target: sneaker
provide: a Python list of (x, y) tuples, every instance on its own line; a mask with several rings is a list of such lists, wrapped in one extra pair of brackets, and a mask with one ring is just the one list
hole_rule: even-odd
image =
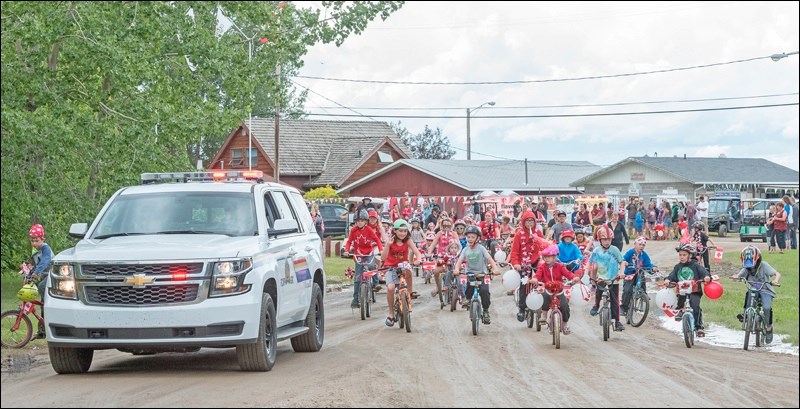
[(354, 299), (351, 303), (351, 309), (359, 308), (359, 302), (355, 300)]
[(625, 328), (623, 324), (621, 322), (617, 321), (615, 325), (615, 331), (623, 331)]
[(412, 292), (411, 294), (411, 298), (413, 299), (417, 299), (419, 296), (420, 295), (416, 292)]
[(466, 301), (466, 300), (462, 302), (461, 307), (464, 309), (469, 309), (469, 305), (470, 305), (468, 301)]
[(773, 332), (770, 330), (766, 332), (764, 336), (764, 340), (765, 344), (770, 344), (773, 340)]
[(393, 327), (396, 321), (396, 319), (391, 317), (387, 317), (385, 321), (385, 325), (388, 327)]
[(514, 290), (510, 290), (512, 291), (507, 291), (506, 294), (508, 296), (513, 296), (514, 294)]
[(525, 313), (522, 311), (521, 311), (517, 313), (516, 317), (519, 322), (523, 322), (525, 319)]
[(592, 308), (589, 313), (590, 313), (590, 316), (596, 316), (598, 314), (598, 310), (596, 308)]
[[(44, 331), (38, 331), (33, 338), (34, 339), (46, 339), (46, 335)], [(771, 333), (769, 339), (771, 340)], [(768, 341), (767, 343), (769, 343)]]
[(744, 315), (741, 313), (740, 313), (736, 315), (736, 318), (740, 321), (738, 322), (743, 322), (744, 319)]
[(485, 310), (483, 314), (483, 320), (484, 324), (489, 325), (491, 322), (490, 315), (488, 310)]
[(373, 287), (373, 292), (377, 293), (378, 292), (382, 289), (382, 286), (378, 284)]
[(546, 318), (544, 314), (542, 314), (539, 319), (539, 324), (542, 325), (546, 325), (547, 323)]
[(679, 311), (674, 318), (674, 320), (678, 322), (682, 321), (682, 317), (684, 313), (684, 311)]
[(565, 324), (563, 328), (562, 327), (562, 331), (565, 335), (569, 335), (571, 332), (571, 331), (568, 325)]
[(705, 337), (705, 334), (703, 329), (697, 329), (696, 331), (696, 335), (698, 338), (702, 338)]

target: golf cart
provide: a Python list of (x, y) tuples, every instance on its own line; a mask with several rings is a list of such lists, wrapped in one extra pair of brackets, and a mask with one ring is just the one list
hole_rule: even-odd
[(762, 240), (765, 244), (767, 241), (767, 230), (765, 222), (769, 212), (769, 206), (771, 201), (767, 199), (744, 199), (741, 204), (742, 211), (741, 214), (741, 225), (739, 230), (741, 242), (757, 240)]
[(725, 237), (729, 231), (735, 231), (740, 229), (742, 220), (740, 215), (741, 211), (741, 199), (738, 197), (713, 197), (708, 199), (708, 232), (717, 232), (719, 237)]

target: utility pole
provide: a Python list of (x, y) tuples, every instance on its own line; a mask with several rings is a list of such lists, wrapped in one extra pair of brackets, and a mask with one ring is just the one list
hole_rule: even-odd
[(467, 142), (467, 160), (471, 160), (471, 148), (470, 127), (470, 110), (468, 107), (466, 110), (467, 126), (466, 130)]
[(525, 159), (525, 184), (527, 187), (528, 183), (528, 162), (526, 157)]
[(280, 169), (279, 145), (280, 109), (280, 64), (276, 62), (276, 76), (278, 84), (276, 95), (275, 116), (275, 134), (274, 138), (275, 148), (275, 161), (274, 178), (277, 183), (281, 180), (279, 175)]

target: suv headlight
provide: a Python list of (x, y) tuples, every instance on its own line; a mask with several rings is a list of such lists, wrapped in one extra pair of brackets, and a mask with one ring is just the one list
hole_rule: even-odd
[(232, 295), (242, 294), (250, 290), (250, 284), (244, 284), (246, 274), (252, 271), (252, 258), (241, 258), (243, 259), (227, 260), (221, 261), (214, 263), (213, 268), (212, 280), (209, 297)]
[(74, 266), (70, 264), (55, 264), (53, 270), (50, 274), (51, 284), (49, 288), (49, 294), (54, 297), (65, 299), (77, 300), (76, 286), (74, 270)]

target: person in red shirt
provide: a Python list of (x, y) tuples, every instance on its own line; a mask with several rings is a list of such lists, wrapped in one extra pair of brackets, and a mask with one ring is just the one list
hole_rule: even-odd
[[(555, 282), (559, 284), (563, 284), (563, 278), (567, 278), (576, 284), (580, 279), (567, 269), (560, 263), (555, 263), (556, 256), (560, 253), (558, 247), (552, 244), (541, 252), (543, 263), (539, 264), (536, 270), (536, 274), (530, 280), (533, 285), (537, 285), (541, 281), (547, 286), (548, 283)], [(568, 322), (570, 315), (570, 311), (568, 301), (563, 293), (558, 295), (560, 302), (559, 308), (561, 312), (564, 323), (563, 330), (565, 334), (569, 334)], [(546, 292), (543, 293), (544, 302), (542, 308), (543, 312), (549, 310), (551, 299), (551, 295)]]
[(496, 219), (494, 212), (489, 210), (484, 213), (484, 220), (478, 223), (478, 226), (481, 230), (482, 239), (484, 245), (492, 257), (494, 257), (495, 248), (500, 235), (500, 226)]
[[(399, 220), (394, 223), (391, 241), (387, 243), (381, 255), (383, 262), (383, 267), (395, 267), (386, 272), (385, 278), (387, 286), (387, 298), (389, 314), (385, 322), (385, 325), (392, 327), (396, 321), (394, 314), (394, 294), (395, 286), (400, 283), (400, 279), (399, 274), (402, 274), (407, 284), (409, 293), (416, 299), (416, 295), (413, 291), (413, 281), (411, 271), (409, 267), (409, 253), (413, 253), (413, 260), (414, 264), (419, 264), (422, 256), (410, 238), (408, 223), (403, 220)], [(409, 305), (409, 312), (413, 311), (413, 307)]]
[[(356, 259), (354, 281), (354, 297), (351, 303), (351, 308), (359, 308), (360, 287), (359, 283), (362, 273), (376, 268), (374, 254), (377, 253), (380, 240), (376, 233), (371, 227), (367, 226), (368, 214), (367, 210), (361, 210), (356, 215), (356, 221), (346, 240), (346, 248), (348, 252), (355, 255)], [(380, 288), (377, 281), (377, 274), (373, 278), (373, 283), (376, 293)]]
[(402, 218), (406, 220), (410, 220), (411, 219), (413, 210), (412, 210), (410, 202), (406, 202), (404, 207), (402, 211)]
[(384, 248), (383, 243), (383, 239), (386, 235), (383, 225), (379, 222), (379, 217), (377, 211), (371, 208), (368, 212), (368, 226), (371, 227), (380, 239), (378, 245), (379, 251), (383, 251)]
[[(514, 269), (518, 271), (521, 276), (526, 276), (530, 272), (534, 271), (539, 263), (540, 257), (540, 251), (548, 247), (550, 243), (543, 238), (541, 234), (536, 228), (536, 217), (532, 211), (528, 210), (523, 213), (521, 218), (522, 222), (522, 227), (515, 233), (509, 256), (509, 260)], [(520, 284), (518, 292), (519, 296), (519, 311), (517, 315), (518, 321), (522, 322), (524, 319), (526, 306), (525, 301), (527, 295), (524, 284)]]

